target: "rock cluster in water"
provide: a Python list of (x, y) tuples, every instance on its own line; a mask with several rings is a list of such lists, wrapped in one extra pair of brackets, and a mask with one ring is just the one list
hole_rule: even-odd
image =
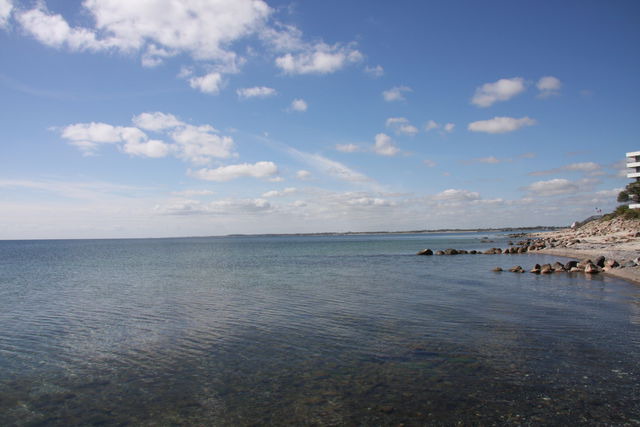
[[(599, 256), (593, 260), (589, 259), (585, 259), (579, 262), (574, 260), (566, 263), (562, 263), (558, 261), (552, 264), (536, 265), (528, 271), (535, 274), (546, 274), (566, 272), (582, 272), (586, 274), (595, 274), (613, 269), (640, 266), (640, 257), (630, 261), (623, 261), (621, 263), (614, 259), (608, 259), (603, 256)], [(520, 254), (528, 252), (541, 250), (546, 248), (563, 247), (569, 246), (575, 242), (560, 242), (556, 239), (552, 238), (550, 239), (529, 239), (518, 242), (514, 245), (511, 241), (509, 247), (504, 249), (498, 248), (491, 248), (483, 251), (455, 249), (451, 248), (434, 251), (430, 249), (423, 249), (416, 254), (428, 256), (435, 255), (449, 255), (482, 254), (490, 255), (499, 254)], [(522, 266), (516, 265), (508, 270), (517, 273), (523, 273), (526, 271)], [(499, 272), (504, 271), (501, 267), (495, 267), (492, 271)], [(578, 244), (579, 240), (575, 239)]]

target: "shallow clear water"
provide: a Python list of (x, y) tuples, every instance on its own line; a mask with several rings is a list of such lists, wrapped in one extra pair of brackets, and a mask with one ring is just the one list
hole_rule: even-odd
[(60, 241), (0, 241), (0, 425), (134, 424), (139, 425), (356, 425), (495, 424), (639, 424), (640, 416), (640, 287), (607, 277), (561, 274), (545, 276), (491, 272), (492, 267), (530, 266), (558, 259), (535, 254), (507, 255), (414, 256), (419, 249), (507, 247), (505, 236), (492, 236), (496, 243), (480, 243), (481, 234), (431, 235), (188, 238), (179, 239)]

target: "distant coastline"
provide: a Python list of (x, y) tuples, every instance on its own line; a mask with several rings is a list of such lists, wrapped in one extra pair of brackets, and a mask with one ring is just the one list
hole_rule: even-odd
[[(352, 231), (342, 232), (320, 232), (298, 233), (269, 233), (247, 234), (229, 234), (222, 237), (262, 237), (307, 236), (338, 236), (361, 235), (391, 235), (414, 234), (458, 233), (505, 232), (532, 232), (553, 231), (568, 228), (565, 226), (537, 226), (533, 227), (514, 227), (492, 228), (449, 229), (451, 228), (443, 229), (409, 230), (405, 231), (368, 231), (356, 232)], [(220, 236), (209, 236), (211, 237), (218, 237)]]

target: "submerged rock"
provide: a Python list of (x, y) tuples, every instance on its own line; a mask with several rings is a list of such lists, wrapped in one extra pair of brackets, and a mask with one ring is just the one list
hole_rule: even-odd
[(555, 272), (565, 272), (566, 270), (563, 264), (559, 262), (555, 262), (552, 266)]
[(554, 270), (550, 264), (546, 264), (542, 265), (540, 272), (542, 274), (549, 274), (554, 272)]
[(433, 251), (430, 249), (423, 249), (416, 254), (419, 255), (426, 255), (428, 256), (433, 255)]
[(521, 266), (517, 265), (508, 270), (511, 272), (520, 273), (524, 273), (525, 271)]
[(541, 266), (539, 264), (535, 264), (535, 265), (530, 271), (531, 273), (540, 274)]

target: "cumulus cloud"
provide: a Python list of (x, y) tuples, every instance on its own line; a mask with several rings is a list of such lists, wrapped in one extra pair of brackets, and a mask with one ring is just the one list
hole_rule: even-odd
[(341, 44), (330, 45), (323, 43), (318, 43), (314, 45), (305, 47), (303, 51), (295, 54), (288, 53), (275, 59), (276, 66), (282, 70), (285, 74), (295, 75), (300, 74), (327, 74), (335, 72), (343, 68), (349, 64), (361, 61), (363, 57), (362, 53), (355, 49), (350, 45), (339, 45)]
[(414, 136), (419, 132), (417, 128), (409, 123), (409, 120), (403, 117), (393, 117), (386, 120), (386, 127), (394, 130), (396, 134), (403, 135)]
[(9, 0), (0, 0), (0, 28), (5, 27), (8, 25), (9, 18), (10, 18), (13, 7), (12, 2)]
[(235, 60), (236, 54), (226, 48), (233, 42), (253, 33), (263, 25), (272, 11), (263, 0), (224, 0), (213, 2), (190, 0), (175, 2), (163, 0), (153, 0), (142, 2), (133, 2), (126, 0), (87, 0), (82, 3), (84, 10), (94, 21), (94, 28), (71, 28), (62, 16), (49, 13), (41, 3), (33, 9), (21, 13), (18, 18), (24, 29), (41, 42), (54, 47), (65, 46), (74, 51), (115, 49), (124, 52), (141, 51), (149, 60), (169, 54), (185, 53), (198, 60), (209, 60), (228, 63)]
[(289, 109), (292, 111), (299, 112), (303, 112), (307, 111), (308, 107), (308, 105), (306, 101), (302, 99), (294, 99), (290, 105)]
[(531, 126), (537, 123), (535, 120), (528, 117), (519, 118), (519, 119), (508, 117), (495, 117), (492, 119), (473, 122), (468, 125), (468, 130), (475, 132), (482, 132), (494, 134), (505, 133), (514, 131), (526, 126)]
[(347, 153), (351, 153), (356, 152), (361, 150), (361, 149), (358, 145), (354, 144), (336, 144), (335, 147), (336, 150)]
[(154, 131), (160, 131), (186, 125), (173, 115), (160, 112), (146, 112), (134, 117), (132, 121), (138, 127), (145, 130)]
[(223, 85), (223, 81), (222, 74), (218, 72), (214, 72), (198, 77), (193, 77), (189, 79), (189, 83), (191, 87), (204, 93), (209, 94), (218, 94)]
[(395, 156), (400, 150), (395, 146), (391, 137), (383, 133), (380, 133), (375, 136), (375, 142), (373, 148), (374, 152), (380, 155), (389, 156)]
[(538, 196), (553, 196), (573, 193), (578, 191), (579, 187), (577, 184), (566, 179), (561, 179), (557, 178), (546, 181), (536, 181), (524, 189)]
[(525, 83), (523, 78), (518, 77), (507, 79), (501, 79), (492, 83), (486, 83), (477, 88), (471, 102), (480, 107), (488, 107), (492, 105), (496, 102), (508, 100), (517, 95), (525, 90)]
[(263, 178), (263, 179), (272, 177), (278, 173), (278, 168), (275, 163), (266, 161), (261, 161), (254, 164), (250, 164), (246, 163), (233, 165), (223, 166), (211, 169), (205, 168), (193, 171), (189, 171), (189, 175), (198, 179), (219, 182), (224, 182), (243, 177)]
[[(160, 112), (147, 112), (133, 117), (132, 122), (137, 126), (115, 126), (104, 123), (79, 123), (66, 126), (61, 130), (61, 136), (71, 144), (77, 147), (86, 155), (94, 154), (101, 144), (118, 144), (122, 151), (131, 155), (156, 158), (165, 157), (170, 154), (194, 164), (206, 164), (215, 158), (229, 158), (233, 153), (234, 142), (231, 137), (219, 135), (217, 130), (209, 125), (195, 126), (183, 122), (173, 115)], [(143, 130), (159, 133), (165, 138), (169, 138), (171, 142), (150, 138)]]
[(374, 66), (376, 67), (366, 66), (364, 70), (369, 76), (376, 78), (382, 77), (384, 74), (384, 70), (382, 66), (378, 65)]
[(261, 86), (254, 87), (246, 88), (241, 88), (236, 91), (238, 97), (242, 99), (255, 98), (264, 98), (276, 95), (277, 91), (273, 88)]
[(405, 100), (404, 94), (412, 91), (411, 87), (403, 86), (397, 86), (383, 92), (383, 97), (387, 102), (400, 101)]
[[(286, 74), (328, 74), (362, 60), (363, 56), (351, 43), (326, 44), (320, 40), (312, 43), (305, 42), (301, 31), (294, 26), (273, 21), (274, 10), (263, 0), (219, 0), (213, 1), (191, 0), (149, 0), (141, 1), (119, 0), (84, 0), (79, 13), (90, 18), (84, 26), (72, 26), (63, 15), (49, 12), (44, 0), (39, 0), (31, 7), (12, 13), (24, 32), (47, 46), (77, 52), (116, 52), (128, 55), (138, 54), (144, 67), (156, 67), (169, 58), (188, 58), (209, 73), (193, 78), (193, 67), (188, 65), (190, 86), (205, 93), (216, 94), (222, 87), (222, 74), (236, 73), (247, 60), (234, 48), (247, 41), (249, 50), (256, 50), (252, 43), (260, 40), (269, 53), (279, 53), (274, 63)], [(11, 1), (0, 0), (0, 26), (6, 26), (12, 12)]]
[(433, 199), (438, 201), (453, 202), (458, 202), (479, 200), (481, 195), (477, 192), (473, 192), (468, 190), (454, 189), (447, 189), (433, 196)]
[(540, 91), (538, 97), (544, 98), (555, 95), (559, 94), (559, 91), (562, 85), (561, 81), (557, 78), (552, 76), (547, 76), (540, 78), (536, 85), (537, 89)]

